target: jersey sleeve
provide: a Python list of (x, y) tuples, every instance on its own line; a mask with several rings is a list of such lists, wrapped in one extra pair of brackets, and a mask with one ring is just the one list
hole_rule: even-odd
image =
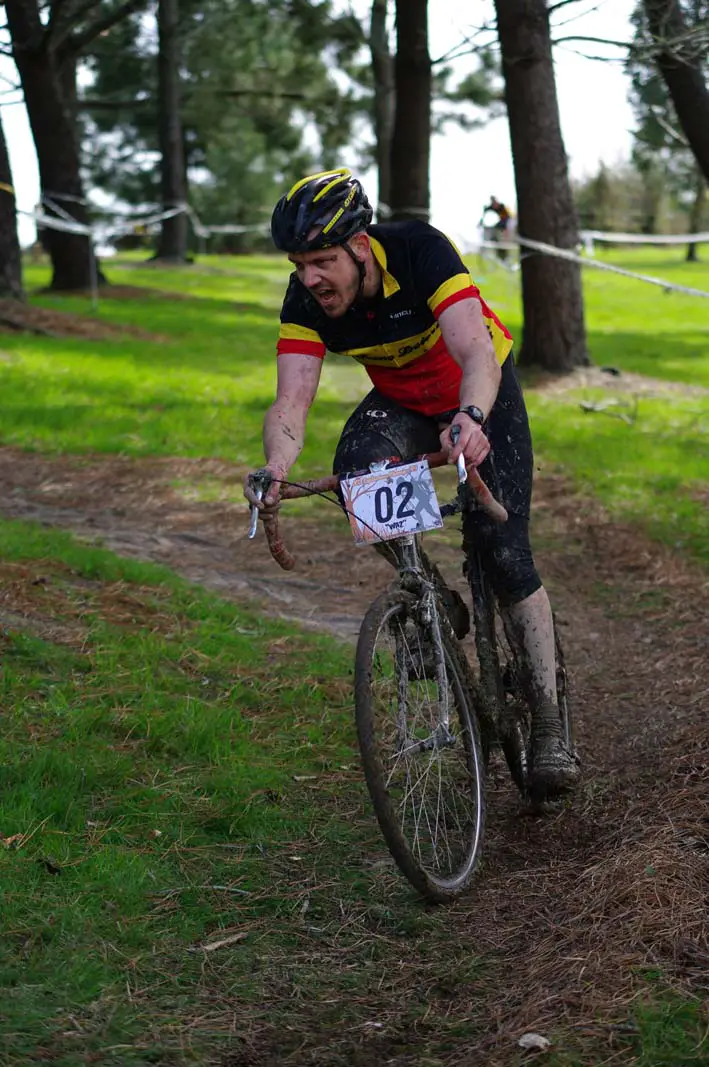
[(325, 358), (326, 348), (312, 320), (312, 316), (302, 295), (298, 282), (292, 276), (285, 296), (280, 316), (281, 322), (277, 346), (278, 355), (289, 353), (307, 354), (321, 359)]
[(434, 316), (438, 318), (445, 309), (458, 301), (469, 298), (480, 298), (480, 294), (453, 243), (441, 232), (430, 226), (424, 226), (412, 243), (412, 264), (417, 291), (425, 298)]

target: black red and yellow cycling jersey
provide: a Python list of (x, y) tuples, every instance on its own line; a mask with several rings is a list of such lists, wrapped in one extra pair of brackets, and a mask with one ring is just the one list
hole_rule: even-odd
[(441, 232), (421, 221), (371, 225), (368, 230), (374, 255), (382, 273), (382, 289), (374, 300), (359, 300), (340, 318), (329, 318), (293, 273), (282, 307), (278, 353), (301, 353), (323, 358), (327, 350), (352, 357), (364, 365), (374, 386), (384, 395), (426, 415), (438, 415), (457, 407), (462, 370), (447, 351), (437, 319), (443, 311), (457, 301), (471, 297), (479, 300), (499, 364), (503, 364), (514, 343), (509, 332), (482, 299), (455, 247)]

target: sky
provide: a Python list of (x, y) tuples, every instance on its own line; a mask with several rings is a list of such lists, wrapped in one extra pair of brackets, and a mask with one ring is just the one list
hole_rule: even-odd
[[(595, 173), (601, 161), (612, 165), (630, 154), (633, 119), (627, 99), (627, 80), (622, 72), (621, 50), (596, 44), (571, 42), (554, 47), (554, 60), (562, 130), (572, 176), (580, 178)], [(515, 208), (514, 178), (506, 119), (500, 118), (475, 131), (463, 131), (451, 124), (432, 140), (431, 154), (431, 222), (462, 244), (473, 243), (481, 210), (492, 194)], [(624, 41), (630, 38), (629, 18), (635, 0), (579, 0), (560, 9), (554, 18), (554, 36), (578, 35)], [(23, 103), (3, 103), (0, 110), (11, 160), (18, 210), (31, 211), (40, 196), (35, 152)], [(493, 18), (492, 0), (429, 0), (430, 54), (434, 58), (446, 53), (474, 29)], [(34, 226), (29, 218), (19, 215), (20, 240), (24, 246), (34, 240)], [(16, 79), (14, 64), (0, 56), (0, 80)], [(360, 14), (368, 13), (370, 0), (339, 0)], [(361, 176), (372, 197), (376, 199), (376, 176), (365, 171)], [(577, 53), (582, 50), (590, 54), (611, 57), (610, 63), (591, 60)], [(458, 74), (466, 73), (465, 57), (453, 67)], [(357, 171), (356, 157), (344, 161)]]

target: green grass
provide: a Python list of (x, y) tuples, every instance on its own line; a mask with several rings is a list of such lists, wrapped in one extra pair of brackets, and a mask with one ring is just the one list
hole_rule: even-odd
[[(0, 349), (0, 387), (3, 396), (0, 436), (5, 442), (46, 451), (94, 451), (141, 455), (215, 456), (250, 468), (262, 462), (260, 435), (263, 414), (274, 394), (276, 319), (288, 267), (279, 256), (207, 258), (196, 267), (179, 270), (144, 267), (133, 258), (106, 266), (112, 281), (149, 288), (145, 301), (101, 299), (98, 319), (135, 326), (168, 340), (59, 341), (25, 336), (4, 337)], [(702, 394), (635, 401), (632, 388), (602, 395), (595, 391), (551, 397), (528, 384), (527, 391), (539, 466), (564, 472), (579, 485), (599, 495), (616, 516), (635, 520), (652, 534), (709, 563), (708, 454), (709, 396)], [(584, 275), (590, 347), (596, 363), (659, 378), (709, 387), (709, 301), (666, 292), (630, 279), (589, 270)], [(342, 422), (367, 389), (366, 374), (350, 361), (329, 356), (309, 423), (306, 446), (294, 473), (326, 474)], [(683, 263), (683, 249), (600, 251), (599, 257), (624, 267), (709, 291), (709, 265)], [(519, 276), (471, 257), (471, 269), (513, 333), (519, 336)], [(625, 400), (634, 419), (632, 426), (607, 414), (583, 414), (581, 401)], [(87, 313), (86, 298), (38, 297), (43, 305)], [(27, 268), (27, 287), (35, 288), (49, 279), (45, 266)], [(192, 489), (208, 497), (220, 489), (207, 485)]]
[[(604, 271), (588, 268), (583, 271), (583, 279), (589, 347), (593, 361), (600, 366), (609, 365), (651, 377), (709, 387), (709, 298), (687, 296)], [(689, 264), (683, 261), (684, 248), (609, 250), (597, 246), (594, 257), (609, 264), (709, 293), (709, 246), (700, 246), (703, 262)], [(481, 264), (475, 257), (469, 257), (469, 266), (484, 292), (516, 337), (520, 337), (521, 313), (519, 277), (485, 261)]]
[[(170, 1037), (170, 1017), (188, 1012), (187, 999), (200, 1002), (207, 956), (197, 946), (243, 930), (247, 943), (218, 961), (224, 982), (248, 983), (253, 958), (268, 949), (270, 924), (282, 946), (280, 917), (293, 911), (277, 868), (298, 850), (310, 865), (313, 837), (340, 871), (342, 899), (358, 900), (358, 828), (352, 828), (344, 849), (328, 795), (336, 782), (351, 809), (362, 809), (362, 788), (352, 772), (353, 742), (349, 710), (350, 655), (336, 645), (252, 616), (175, 579), (169, 572), (75, 544), (70, 537), (24, 524), (1, 523), (3, 584), (24, 588), (26, 625), (3, 631), (1, 701), (5, 712), (0, 747), (0, 874), (2, 898), (0, 1063), (36, 1062), (49, 1048), (53, 1062), (72, 1065), (94, 1052), (102, 1063), (150, 1063)], [(53, 640), (40, 636), (50, 623)]]
[[(457, 910), (425, 908), (391, 867), (366, 800), (354, 744), (350, 691), (351, 651), (227, 604), (158, 567), (125, 560), (33, 524), (0, 521), (0, 582), (6, 591), (1, 639), (3, 730), (0, 740), (0, 991), (0, 1063), (5, 1067), (50, 1061), (60, 1067), (219, 1064), (240, 1053), (276, 1063), (298, 1055), (298, 1048), (327, 1050), (327, 1067), (346, 1067), (375, 1022), (386, 1026), (388, 1048), (418, 1063), (441, 1064), (457, 1048), (471, 1049), (487, 1022), (474, 1010), (489, 975)], [(626, 1039), (644, 1067), (702, 1063), (695, 1053), (703, 1022), (698, 1007), (666, 996), (656, 973)], [(579, 1052), (557, 1060), (559, 1067), (596, 1063)], [(558, 1035), (555, 1048), (571, 1047), (568, 1035)]]
[[(210, 1062), (239, 1035), (278, 1025), (292, 1054), (309, 1004), (319, 1004), (311, 1023), (321, 1036), (371, 1024), (385, 1003), (396, 1004), (400, 1049), (450, 1049), (472, 1023), (447, 1015), (447, 996), (464, 993), (473, 1004), (486, 966), (452, 936), (448, 913), (424, 910), (391, 868), (370, 866), (386, 855), (364, 797), (354, 746), (349, 691), (351, 652), (220, 601), (158, 568), (123, 560), (37, 526), (0, 522), (0, 583), (21, 599), (1, 630), (3, 732), (0, 738), (0, 926), (0, 1064), (101, 1062), (119, 1067)], [(112, 281), (155, 289), (143, 301), (102, 299), (97, 318), (146, 330), (156, 338), (96, 342), (9, 335), (0, 340), (0, 441), (39, 451), (218, 457), (248, 467), (261, 462), (260, 425), (274, 387), (277, 311), (287, 270), (278, 257), (208, 260), (204, 269), (166, 270), (110, 264)], [(596, 391), (553, 396), (528, 388), (539, 462), (591, 488), (616, 516), (640, 522), (654, 534), (709, 564), (707, 420), (706, 396), (639, 399), (632, 426), (608, 414), (583, 413), (580, 401), (609, 399)], [(709, 320), (706, 302), (666, 294), (627, 280), (586, 274), (588, 330), (596, 362), (663, 378), (709, 385)], [(701, 1017), (693, 1003), (670, 1000), (656, 982), (634, 1016), (637, 1032), (628, 1039), (642, 1067), (706, 1063), (700, 1057)], [(344, 360), (328, 359), (299, 471), (327, 472), (339, 427), (368, 384), (363, 371)], [(708, 267), (686, 267), (677, 252), (612, 254), (612, 261), (709, 289)], [(485, 293), (515, 333), (520, 325), (516, 278), (496, 270), (486, 279)], [(36, 296), (44, 306), (88, 313), (87, 300)], [(178, 487), (209, 500), (226, 492), (218, 480)], [(405, 1000), (398, 999), (397, 970), (384, 971), (392, 957), (409, 977)], [(238, 934), (244, 939), (208, 954), (198, 946)], [(29, 268), (25, 282), (31, 288), (47, 282), (46, 268)], [(560, 1067), (596, 1062), (577, 1057), (558, 1060)]]
[[(643, 999), (638, 1002), (628, 1020), (616, 1026), (612, 1044), (616, 1056), (620, 1056), (621, 1050), (628, 1052), (618, 1063), (632, 1062), (633, 1067), (705, 1067), (709, 1062), (709, 1050), (706, 1045), (706, 1017), (699, 1002), (687, 1001), (670, 994), (661, 999)], [(599, 1061), (597, 1053), (587, 1055), (552, 1051), (546, 1061), (550, 1067), (594, 1067)]]
[[(709, 567), (709, 394), (644, 396), (630, 385), (622, 386), (622, 378), (609, 390), (586, 389), (555, 396), (535, 388), (532, 378), (526, 387), (538, 467), (566, 474), (585, 490), (599, 497), (615, 517), (636, 522), (653, 536), (687, 552)], [(583, 276), (590, 350), (595, 364), (654, 378), (709, 388), (709, 299), (680, 295), (605, 272), (586, 270)], [(609, 251), (597, 248), (596, 257), (618, 266), (709, 292), (709, 261), (689, 265), (683, 261), (684, 249)], [(517, 337), (520, 332), (519, 277), (485, 263), (485, 292)], [(610, 403), (604, 412), (584, 412), (582, 403), (598, 406)], [(706, 259), (709, 249), (701, 249)]]
[[(623, 397), (624, 407), (609, 407), (604, 411), (584, 411), (582, 404), (598, 405), (609, 399), (600, 391), (591, 389), (554, 398), (530, 391), (528, 401), (538, 461), (543, 470), (557, 470), (571, 475), (576, 482), (600, 498), (613, 517), (641, 524), (652, 536), (690, 554), (709, 568), (709, 518), (707, 508), (709, 489), (709, 397), (660, 399)], [(633, 421), (628, 423), (617, 417), (619, 411)]]

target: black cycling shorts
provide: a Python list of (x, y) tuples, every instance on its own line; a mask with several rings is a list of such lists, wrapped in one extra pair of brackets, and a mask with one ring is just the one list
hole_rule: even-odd
[[(511, 354), (503, 364), (499, 391), (486, 425), (486, 432), (491, 444), (491, 454), (478, 469), (482, 477), (510, 514), (506, 524), (495, 524), (481, 511), (472, 511), (464, 520), (465, 543), (479, 551), (495, 592), (502, 603), (516, 603), (535, 592), (541, 585), (532, 557), (528, 529), (532, 489), (533, 451), (526, 408)], [(440, 451), (440, 425), (450, 422), (455, 412), (445, 412), (438, 416), (428, 416), (407, 408), (373, 389), (357, 407), (346, 423), (335, 453), (333, 473), (342, 474), (364, 470), (374, 461), (394, 457), (407, 461), (423, 453)]]

